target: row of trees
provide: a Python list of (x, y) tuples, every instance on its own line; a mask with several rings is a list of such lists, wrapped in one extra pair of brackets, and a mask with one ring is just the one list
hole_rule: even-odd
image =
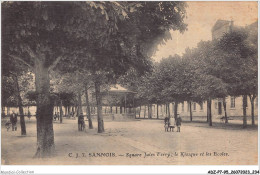
[(257, 67), (257, 26), (249, 26), (249, 27), (235, 30), (225, 34), (220, 40), (206, 41), (201, 41), (196, 48), (186, 50), (182, 57), (178, 55), (171, 56), (154, 65), (152, 71), (140, 77), (134, 70), (128, 72), (128, 74), (121, 79), (121, 83), (138, 92), (138, 99), (139, 105), (148, 105), (148, 109), (153, 104), (165, 104), (169, 107), (169, 103), (174, 102), (174, 116), (177, 116), (178, 103), (186, 101), (190, 104), (190, 120), (192, 121), (191, 101), (200, 103), (207, 100), (207, 120), (212, 127), (212, 120), (211, 107), (212, 99), (222, 98), (226, 121), (227, 123), (226, 100), (227, 95), (234, 96), (243, 96), (243, 127), (247, 126), (246, 109), (247, 98), (249, 95), (251, 103), (252, 125), (255, 125), (254, 114), (254, 104), (257, 93), (257, 76), (258, 72)]
[[(32, 72), (35, 82), (35, 98), (37, 106), (37, 149), (35, 157), (44, 157), (53, 155), (55, 148), (54, 144), (53, 123), (52, 118), (55, 101), (52, 94), (58, 94), (59, 98), (64, 93), (64, 87), (57, 77), (55, 81), (54, 73), (61, 76), (64, 81), (68, 75), (68, 82), (73, 83), (75, 78), (79, 86), (85, 88), (86, 99), (88, 87), (92, 84), (95, 90), (96, 100), (98, 111), (98, 132), (104, 132), (104, 127), (101, 109), (101, 89), (104, 84), (114, 83), (116, 79), (130, 69), (134, 69), (141, 74), (150, 69), (151, 61), (149, 58), (159, 43), (163, 43), (170, 38), (169, 29), (178, 30), (182, 32), (186, 29), (187, 25), (183, 23), (186, 13), (185, 8), (187, 3), (181, 2), (6, 2), (2, 4), (2, 67), (7, 69), (2, 71), (9, 77), (14, 72), (19, 80), (20, 74), (20, 68), (25, 73)], [(22, 109), (22, 104), (18, 95), (20, 91), (16, 87), (15, 91), (17, 95), (19, 109)], [(79, 98), (82, 91), (77, 88), (72, 88), (73, 93), (77, 94)], [(23, 111), (20, 111), (21, 117), (21, 121), (23, 121)], [(80, 75), (89, 77), (83, 80)], [(67, 87), (67, 91), (72, 91)]]

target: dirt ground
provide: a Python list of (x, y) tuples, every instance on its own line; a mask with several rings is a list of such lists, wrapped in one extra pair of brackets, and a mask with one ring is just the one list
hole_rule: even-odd
[(18, 123), (18, 131), (7, 131), (3, 124), (6, 121), (2, 121), (1, 137), (2, 149), (2, 164), (11, 165), (109, 165), (258, 165), (258, 133), (257, 126), (254, 127), (250, 126), (246, 129), (242, 129), (242, 125), (235, 122), (227, 124), (219, 123), (213, 123), (213, 127), (209, 127), (207, 123), (201, 121), (189, 122), (183, 122), (180, 134), (175, 128), (174, 132), (165, 132), (164, 127), (163, 120), (149, 120), (145, 119), (141, 120), (111, 121), (105, 121), (105, 132), (101, 134), (97, 134), (97, 122), (93, 121), (94, 129), (88, 129), (84, 132), (79, 132), (77, 126), (77, 120), (69, 119), (64, 119), (62, 125), (58, 121), (54, 121), (54, 129), (56, 154), (53, 158), (39, 159), (32, 158), (36, 150), (36, 122), (35, 118), (31, 118), (30, 122), (26, 117), (27, 136), (20, 136), (20, 127)]

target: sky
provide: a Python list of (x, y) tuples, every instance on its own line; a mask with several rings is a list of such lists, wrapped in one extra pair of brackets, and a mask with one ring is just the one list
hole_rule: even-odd
[(177, 31), (170, 31), (173, 40), (168, 40), (165, 45), (159, 45), (158, 50), (152, 58), (153, 59), (158, 62), (163, 58), (167, 58), (171, 55), (177, 54), (182, 55), (187, 47), (192, 48), (196, 47), (197, 43), (201, 41), (201, 40), (206, 41), (211, 40), (211, 30), (213, 26), (218, 19), (227, 20), (233, 20), (235, 25), (240, 26), (244, 26), (249, 25), (258, 20), (258, 5), (256, 1), (241, 1), (225, 2), (221, 1), (201, 2), (191, 1), (193, 2), (187, 2), (188, 6), (186, 9), (187, 17), (184, 21), (188, 26), (188, 30), (182, 34)]

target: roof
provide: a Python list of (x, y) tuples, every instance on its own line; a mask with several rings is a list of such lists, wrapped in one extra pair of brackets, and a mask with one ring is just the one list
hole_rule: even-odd
[(230, 23), (230, 21), (224, 20), (217, 20), (215, 24), (212, 29), (212, 31), (216, 31), (217, 30), (223, 26), (231, 24)]
[(107, 91), (110, 93), (110, 92), (115, 93), (137, 93), (133, 91), (131, 91), (117, 84), (116, 85), (109, 87), (111, 88)]
[(127, 91), (127, 89), (117, 84), (115, 86), (111, 86), (109, 90), (110, 91)]

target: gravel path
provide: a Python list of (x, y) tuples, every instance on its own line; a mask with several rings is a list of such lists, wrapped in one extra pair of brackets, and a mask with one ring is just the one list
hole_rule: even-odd
[(94, 127), (93, 131), (88, 129), (84, 132), (77, 132), (77, 120), (65, 119), (63, 123), (54, 122), (56, 154), (53, 158), (41, 159), (32, 159), (36, 149), (36, 127), (35, 120), (33, 117), (30, 121), (26, 120), (27, 136), (25, 137), (20, 136), (20, 127), (17, 132), (8, 131), (2, 126), (2, 164), (45, 164), (68, 165), (118, 165), (185, 165), (256, 165), (258, 158), (258, 148), (257, 150), (258, 136), (257, 127), (250, 127), (242, 130), (241, 125), (233, 124), (214, 123), (214, 127), (209, 127), (207, 123), (199, 122), (184, 122), (180, 133), (176, 132), (164, 132), (163, 120), (138, 120), (116, 121), (105, 121), (105, 133), (97, 134), (97, 122), (93, 122)]

